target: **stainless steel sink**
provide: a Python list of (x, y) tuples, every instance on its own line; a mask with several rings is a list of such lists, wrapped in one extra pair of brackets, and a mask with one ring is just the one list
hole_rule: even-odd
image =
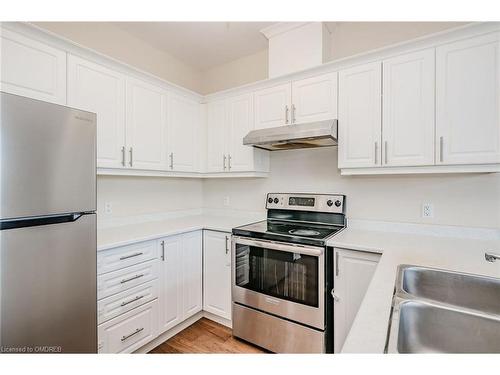
[(386, 351), (392, 353), (500, 353), (500, 280), (493, 278), (416, 266), (401, 265), (398, 269), (389, 330)]

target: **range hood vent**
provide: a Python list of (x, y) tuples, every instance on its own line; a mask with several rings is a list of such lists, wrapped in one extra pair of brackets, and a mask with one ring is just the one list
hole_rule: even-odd
[(243, 140), (243, 144), (271, 151), (293, 149), (324, 147), (337, 145), (337, 119), (303, 124), (283, 126), (265, 129), (253, 130), (246, 135)]

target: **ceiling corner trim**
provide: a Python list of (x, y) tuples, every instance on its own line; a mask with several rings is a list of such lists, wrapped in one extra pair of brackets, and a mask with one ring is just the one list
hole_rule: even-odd
[(279, 22), (262, 29), (260, 31), (267, 39), (271, 39), (271, 38), (294, 29), (312, 23), (310, 22)]

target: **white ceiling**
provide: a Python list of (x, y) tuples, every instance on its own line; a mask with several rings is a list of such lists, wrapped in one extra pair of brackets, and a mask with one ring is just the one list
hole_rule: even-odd
[(204, 70), (255, 53), (268, 47), (267, 39), (260, 33), (261, 29), (274, 23), (272, 22), (116, 22), (115, 25), (159, 49), (164, 51), (191, 66), (201, 70)]

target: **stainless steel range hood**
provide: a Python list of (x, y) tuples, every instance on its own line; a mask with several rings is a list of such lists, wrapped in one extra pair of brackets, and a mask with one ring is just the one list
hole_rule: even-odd
[(337, 146), (337, 119), (295, 125), (283, 126), (265, 129), (253, 130), (246, 135), (243, 140), (243, 144), (272, 151), (280, 150), (321, 147)]

